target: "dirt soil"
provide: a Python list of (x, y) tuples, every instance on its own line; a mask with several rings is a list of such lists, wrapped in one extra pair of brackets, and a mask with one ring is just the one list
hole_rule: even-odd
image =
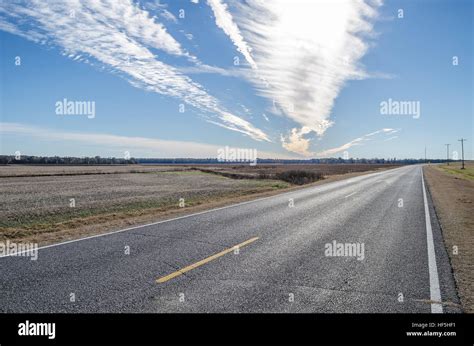
[(446, 247), (452, 265), (460, 299), (464, 310), (470, 313), (474, 313), (474, 215), (473, 211), (474, 203), (474, 181), (459, 175), (452, 175), (440, 166), (430, 166), (424, 168), (425, 177), (431, 193), (437, 215), (441, 225)]

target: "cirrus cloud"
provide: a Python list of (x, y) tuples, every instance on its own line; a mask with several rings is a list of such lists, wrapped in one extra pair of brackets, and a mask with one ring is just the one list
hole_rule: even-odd
[[(319, 157), (329, 157), (335, 154), (345, 151), (354, 146), (362, 145), (366, 142), (371, 140), (373, 136), (380, 135), (392, 135), (400, 131), (400, 129), (383, 128), (383, 129), (378, 130), (354, 139), (349, 142), (337, 147), (321, 151), (316, 154)], [(392, 139), (397, 138), (397, 136), (393, 136), (384, 140), (387, 141)]]
[(200, 85), (174, 67), (159, 60), (150, 49), (155, 49), (174, 56), (182, 57), (199, 65), (198, 60), (183, 49), (179, 43), (167, 32), (165, 27), (146, 11), (130, 0), (106, 0), (102, 1), (86, 0), (72, 0), (66, 1), (54, 0), (46, 1), (40, 0), (22, 1), (0, 2), (0, 29), (21, 36), (38, 43), (58, 47), (70, 58), (92, 64), (99, 63), (127, 79), (133, 86), (179, 99), (214, 118), (214, 122), (228, 129), (242, 133), (258, 141), (270, 141), (267, 135), (247, 121), (230, 113), (211, 95)]

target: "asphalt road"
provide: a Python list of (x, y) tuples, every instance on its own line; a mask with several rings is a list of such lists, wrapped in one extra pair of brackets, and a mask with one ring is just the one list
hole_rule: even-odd
[[(176, 219), (40, 249), (36, 262), (27, 257), (12, 256), (0, 258), (0, 312), (317, 312), (321, 313), (342, 312), (460, 312), (452, 272), (428, 192), (427, 197), (431, 231), (427, 229), (421, 166), (409, 166), (352, 178)], [(342, 256), (328, 256), (328, 246), (334, 243), (349, 244)], [(359, 253), (348, 253), (350, 243), (359, 246)], [(436, 298), (439, 292), (442, 304)]]

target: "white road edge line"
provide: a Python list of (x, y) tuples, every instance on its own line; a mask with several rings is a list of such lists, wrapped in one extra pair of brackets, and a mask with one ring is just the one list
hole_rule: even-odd
[(356, 191), (344, 197), (347, 198), (349, 197), (352, 196), (358, 192)]
[[(441, 297), (439, 280), (436, 259), (434, 243), (433, 234), (431, 225), (431, 221), (427, 199), (426, 189), (424, 181), (423, 172), (423, 167), (421, 167), (421, 173), (423, 192), (423, 196), (425, 213), (425, 217), (427, 237), (428, 261), (429, 269), (430, 291), (430, 300), (432, 301), (441, 302)], [(431, 303), (431, 313), (443, 313), (443, 308), (441, 304), (437, 303)]]
[[(306, 189), (302, 188), (298, 190), (285, 192), (283, 193), (261, 198), (221, 207), (207, 210), (200, 212), (185, 215), (178, 217), (141, 225), (131, 227), (124, 229), (108, 232), (86, 237), (71, 240), (48, 245), (42, 246), (36, 249), (39, 250), (68, 244), (81, 241), (105, 236), (123, 232), (132, 230), (144, 227), (151, 226), (172, 221), (186, 218), (234, 207), (256, 202), (272, 198), (299, 192)], [(356, 180), (351, 182), (356, 182), (360, 179), (364, 179), (371, 176), (375, 176), (405, 168), (410, 166), (402, 166), (400, 167), (394, 168), (383, 171), (365, 174), (357, 177), (349, 178)], [(340, 182), (347, 179), (343, 179), (343, 180), (331, 182), (327, 184), (306, 188), (308, 189), (316, 189), (329, 186)], [(0, 258), (10, 257), (19, 255), (29, 251), (27, 250), (21, 252), (10, 254), (0, 256)]]

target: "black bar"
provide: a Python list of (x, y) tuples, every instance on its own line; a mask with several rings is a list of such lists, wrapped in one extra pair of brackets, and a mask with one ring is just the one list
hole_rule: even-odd
[[(474, 318), (472, 314), (360, 314), (356, 315), (352, 314), (0, 314), (0, 345), (26, 344), (43, 345), (80, 344), (142, 344), (146, 343), (159, 344), (311, 344), (400, 344), (435, 345), (439, 344), (454, 345), (473, 345)], [(49, 339), (47, 335), (39, 336), (18, 336), (19, 325), (27, 321), (38, 323), (55, 322), (55, 339)], [(406, 332), (417, 332), (426, 333), (441, 332), (456, 333), (456, 336), (408, 336)]]

